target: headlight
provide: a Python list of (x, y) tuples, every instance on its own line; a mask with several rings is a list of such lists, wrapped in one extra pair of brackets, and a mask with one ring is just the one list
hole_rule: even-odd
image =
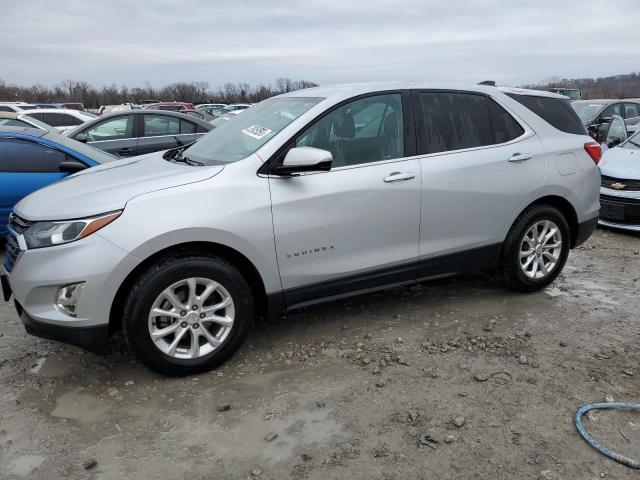
[(28, 248), (38, 248), (68, 243), (85, 237), (91, 234), (107, 225), (117, 218), (122, 212), (118, 211), (92, 217), (74, 220), (64, 221), (48, 221), (36, 222), (24, 232), (24, 237)]

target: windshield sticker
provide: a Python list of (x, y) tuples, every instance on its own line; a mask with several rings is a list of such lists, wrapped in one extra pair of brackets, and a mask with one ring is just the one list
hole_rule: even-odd
[(253, 138), (257, 139), (261, 139), (273, 131), (267, 128), (257, 125), (253, 125), (242, 130), (243, 133)]

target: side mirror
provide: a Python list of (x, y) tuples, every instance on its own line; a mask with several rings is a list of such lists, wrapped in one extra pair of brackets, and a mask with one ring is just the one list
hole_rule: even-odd
[(276, 166), (271, 169), (272, 173), (285, 176), (307, 172), (321, 172), (330, 171), (333, 159), (331, 152), (313, 147), (294, 147), (289, 150), (282, 164)]
[(60, 162), (59, 167), (59, 171), (66, 173), (75, 173), (82, 170), (86, 169), (87, 167), (86, 165), (76, 160), (68, 160)]
[(80, 142), (85, 143), (89, 140), (88, 139), (87, 135), (83, 133), (80, 133), (75, 136), (75, 140)]
[(608, 140), (610, 141), (607, 143), (607, 147), (611, 149), (622, 143), (622, 140), (621, 139), (617, 137), (614, 137)]

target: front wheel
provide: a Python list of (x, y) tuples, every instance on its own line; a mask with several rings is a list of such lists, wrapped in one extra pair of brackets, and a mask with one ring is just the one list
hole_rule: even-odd
[(154, 265), (138, 278), (130, 293), (125, 307), (124, 330), (127, 343), (144, 364), (157, 372), (169, 375), (185, 375), (207, 371), (222, 363), (238, 349), (243, 340), (253, 316), (253, 302), (250, 288), (240, 272), (221, 258), (195, 255), (169, 258)]
[(518, 291), (531, 292), (544, 288), (553, 282), (562, 270), (566, 261), (570, 246), (570, 232), (568, 224), (562, 213), (557, 209), (549, 205), (534, 205), (528, 209), (516, 220), (505, 241), (501, 262), (501, 273), (507, 287)]

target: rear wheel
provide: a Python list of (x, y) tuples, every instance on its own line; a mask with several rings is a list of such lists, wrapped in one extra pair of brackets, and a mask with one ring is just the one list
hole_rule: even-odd
[(168, 257), (142, 274), (132, 289), (125, 306), (124, 329), (127, 343), (145, 365), (158, 372), (169, 375), (186, 375), (210, 370), (230, 357), (240, 346), (253, 316), (253, 301), (250, 288), (240, 273), (222, 258), (205, 256)]
[(517, 219), (508, 235), (503, 248), (501, 273), (506, 285), (513, 290), (529, 292), (535, 291), (545, 287), (555, 280), (563, 268), (567, 258), (570, 246), (570, 232), (568, 224), (562, 213), (554, 207), (545, 204), (531, 206)]

